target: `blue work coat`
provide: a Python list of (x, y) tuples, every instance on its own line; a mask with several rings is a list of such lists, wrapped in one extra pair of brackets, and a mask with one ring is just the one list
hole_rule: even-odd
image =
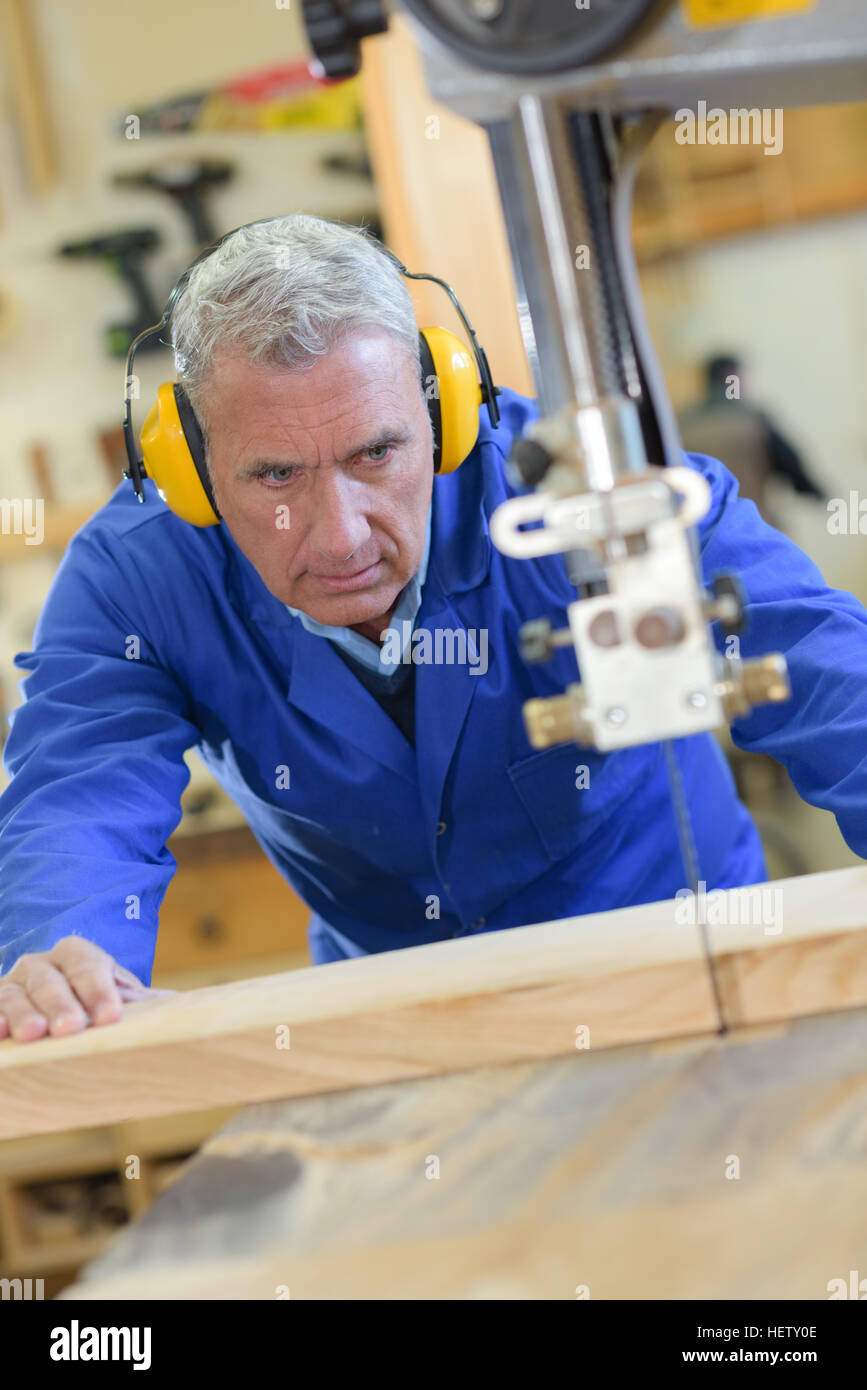
[[(13, 713), (3, 762), (12, 780), (0, 799), (0, 966), (7, 971), (22, 952), (43, 951), (73, 932), (93, 940), (144, 981), (150, 982), (160, 904), (177, 863), (165, 844), (180, 819), (180, 797), (190, 777), (182, 755), (192, 745), (241, 810), (268, 857), (312, 910), (309, 940), (316, 963), (672, 897), (686, 885), (662, 747), (658, 743), (605, 755), (570, 744), (534, 752), (526, 737), (521, 706), (529, 697), (559, 694), (578, 674), (571, 647), (545, 665), (526, 666), (517, 649), (521, 623), (545, 615), (564, 626), (572, 591), (560, 555), (526, 561), (504, 557), (488, 538), (490, 513), (514, 491), (503, 468), (513, 438), (537, 412), (536, 402), (506, 390), (496, 432), (480, 410), (480, 439), (462, 468), (434, 483), (430, 562), (415, 629), (488, 631), (488, 670), (480, 675), (468, 664), (417, 664), (415, 671), (415, 749), (324, 637), (310, 633), (268, 589), (223, 525), (199, 530), (173, 516), (148, 482), (143, 506), (125, 482), (73, 539), (60, 564), (34, 633), (33, 651), (17, 654), (24, 703)], [(770, 754), (785, 765), (802, 797), (834, 812), (848, 845), (867, 858), (867, 613), (852, 595), (828, 589), (814, 563), (739, 497), (733, 474), (711, 457), (687, 455), (712, 487), (712, 506), (699, 527), (705, 576), (730, 568), (741, 573), (750, 602), (744, 657), (782, 649), (788, 659), (794, 696), (788, 704), (761, 707), (732, 726), (737, 746)], [(708, 890), (762, 881), (766, 873), (760, 841), (714, 736), (700, 734), (676, 743), (702, 878)]]

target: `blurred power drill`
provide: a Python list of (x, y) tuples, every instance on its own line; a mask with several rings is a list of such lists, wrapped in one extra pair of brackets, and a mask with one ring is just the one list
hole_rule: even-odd
[(113, 177), (113, 184), (122, 187), (152, 189), (166, 193), (188, 218), (197, 251), (211, 244), (217, 235), (205, 204), (204, 195), (207, 190), (230, 180), (234, 173), (234, 166), (229, 162), (204, 160), (195, 162), (175, 161), (135, 172), (118, 174)]
[(142, 271), (141, 260), (160, 244), (160, 236), (156, 229), (147, 227), (117, 232), (67, 243), (59, 247), (59, 255), (76, 259), (101, 259), (112, 274), (122, 278), (132, 293), (135, 306), (135, 318), (126, 322), (109, 325), (106, 331), (106, 346), (112, 356), (125, 357), (132, 341), (137, 335), (159, 319), (161, 311), (152, 294)]

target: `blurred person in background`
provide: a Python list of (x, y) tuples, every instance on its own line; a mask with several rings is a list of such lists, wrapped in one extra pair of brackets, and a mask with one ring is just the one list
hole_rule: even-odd
[(827, 494), (809, 475), (798, 452), (779, 430), (767, 412), (746, 397), (745, 376), (742, 361), (733, 355), (719, 354), (704, 362), (705, 395), (703, 400), (687, 408), (679, 418), (684, 450), (708, 455), (723, 460), (739, 480), (741, 497), (754, 502), (765, 520), (778, 529), (783, 529), (768, 496), (768, 484), (772, 478), (783, 479), (795, 492), (827, 502)]

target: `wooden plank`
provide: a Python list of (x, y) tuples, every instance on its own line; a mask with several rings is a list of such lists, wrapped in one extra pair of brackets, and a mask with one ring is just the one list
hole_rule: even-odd
[(867, 1105), (867, 1012), (859, 1010), (739, 1034), (613, 1050), (248, 1108), (208, 1141), (168, 1191), (60, 1296), (65, 1299), (276, 1299), (407, 1299), (566, 1299), (661, 1299), (828, 1299), (828, 1281), (867, 1269), (867, 1170), (862, 1159)]
[[(120, 1023), (65, 1038), (0, 1042), (0, 1138), (287, 1096), (313, 1094), (492, 1064), (567, 1054), (584, 1042), (594, 1050), (641, 1041), (716, 1032), (717, 1018), (699, 928), (683, 920), (684, 903), (669, 901), (396, 951), (129, 1004)], [(768, 887), (779, 895), (771, 924), (748, 926), (752, 889), (735, 889), (707, 902), (729, 925), (710, 927), (726, 1014), (733, 1026), (867, 1005), (867, 872), (867, 866), (782, 881)]]
[(28, 0), (0, 0), (0, 13), (2, 17), (2, 32), (14, 83), (17, 121), (20, 129), (30, 187), (33, 193), (44, 193), (55, 182), (57, 170), (55, 141), (34, 29), (32, 6)]
[[(521, 336), (512, 262), (489, 140), (482, 128), (432, 99), (427, 87), (422, 59), (410, 20), (398, 12), (391, 15), (388, 33), (364, 39), (361, 78), (366, 140), (375, 177), (379, 207), (388, 243), (411, 272), (433, 273), (452, 285), (487, 353), (495, 383), (532, 396), (536, 393)], [(428, 282), (406, 281), (420, 325), (444, 325), (470, 345), (460, 321), (443, 290)]]

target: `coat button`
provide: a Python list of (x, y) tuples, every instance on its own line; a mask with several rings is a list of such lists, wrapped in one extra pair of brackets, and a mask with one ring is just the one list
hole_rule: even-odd
[(486, 922), (486, 918), (483, 916), (475, 922), (471, 923), (469, 929), (474, 931), (480, 929), (484, 926)]
[(446, 824), (444, 821), (440, 821), (437, 826), (437, 836), (441, 836), (445, 832), (446, 828)]

